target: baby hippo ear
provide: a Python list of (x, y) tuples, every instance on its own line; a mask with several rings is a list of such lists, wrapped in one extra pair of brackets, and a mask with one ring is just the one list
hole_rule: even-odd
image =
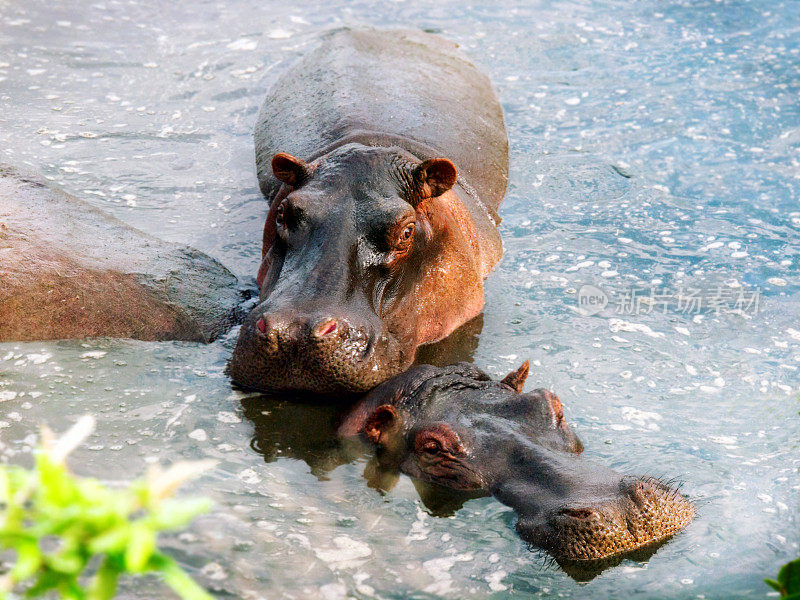
[(455, 165), (449, 160), (445, 158), (433, 158), (423, 162), (414, 170), (413, 178), (419, 189), (420, 193), (423, 198), (440, 196), (451, 189), (457, 181), (457, 171)]
[(367, 419), (362, 430), (369, 441), (376, 444), (386, 443), (389, 434), (395, 430), (400, 424), (400, 418), (396, 410), (392, 405), (385, 404), (376, 408), (373, 412)]
[(529, 372), (529, 361), (526, 360), (518, 369), (509, 373), (501, 382), (517, 392), (517, 393), (521, 393), (526, 379)]
[(311, 167), (308, 163), (289, 154), (281, 152), (275, 155), (272, 160), (272, 167), (273, 173), (278, 180), (291, 186), (297, 188), (307, 180), (311, 173)]

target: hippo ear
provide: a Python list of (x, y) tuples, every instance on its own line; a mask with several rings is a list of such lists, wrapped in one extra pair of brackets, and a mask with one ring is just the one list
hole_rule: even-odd
[(386, 435), (394, 429), (399, 424), (400, 418), (396, 410), (392, 405), (385, 404), (376, 408), (370, 416), (366, 420), (362, 430), (366, 436), (372, 443), (379, 444), (386, 441)]
[(422, 198), (436, 197), (440, 196), (451, 189), (457, 180), (457, 171), (455, 165), (449, 160), (445, 158), (433, 158), (425, 161), (416, 167), (413, 173), (413, 177)]
[(272, 168), (274, 176), (279, 180), (295, 188), (300, 186), (307, 180), (311, 173), (311, 167), (304, 161), (286, 153), (281, 152), (275, 155), (272, 160)]
[(529, 372), (529, 361), (526, 360), (518, 369), (509, 373), (501, 382), (517, 392), (517, 393), (521, 393), (526, 379)]

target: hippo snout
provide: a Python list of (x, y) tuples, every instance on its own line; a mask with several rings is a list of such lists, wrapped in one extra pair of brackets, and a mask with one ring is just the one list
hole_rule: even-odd
[(559, 560), (572, 561), (601, 561), (659, 544), (683, 529), (694, 517), (694, 508), (687, 499), (659, 480), (651, 478), (622, 477), (617, 492), (604, 498), (590, 499), (560, 507), (533, 518), (522, 516), (517, 525), (517, 530), (524, 539), (547, 550)]
[(264, 313), (254, 315), (255, 321), (254, 334), (257, 341), (273, 352), (289, 352), (297, 347), (308, 348), (346, 342), (362, 350), (362, 354), (366, 355), (370, 350), (374, 336), (366, 326), (353, 327), (346, 318), (324, 314), (305, 316), (289, 313)]
[(306, 314), (291, 310), (273, 311), (256, 308), (244, 323), (230, 363), (230, 375), (241, 386), (268, 391), (303, 390), (321, 393), (356, 393), (370, 389), (402, 368), (396, 343), (380, 326), (345, 314), (337, 314), (327, 311), (310, 312)]

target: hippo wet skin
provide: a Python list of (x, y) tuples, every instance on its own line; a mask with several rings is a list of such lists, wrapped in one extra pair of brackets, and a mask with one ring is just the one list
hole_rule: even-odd
[(483, 281), (502, 254), (495, 213), (507, 186), (508, 146), (501, 108), (489, 81), (446, 39), (416, 31), (339, 30), (326, 36), (318, 49), (299, 61), (275, 83), (261, 109), (255, 130), (256, 163), (260, 188), (269, 202), (258, 278), (261, 302), (245, 320), (230, 363), (230, 375), (241, 386), (264, 390), (302, 390), (326, 394), (364, 392), (411, 365), (419, 346), (440, 340), (483, 310)]
[(0, 163), (0, 342), (105, 336), (153, 340), (177, 340), (209, 342), (234, 325), (236, 310), (242, 299), (236, 277), (218, 262), (194, 249), (161, 241), (131, 227), (76, 198), (51, 186), (39, 176)]
[(378, 447), (382, 464), (395, 464), (398, 470), (418, 480), (475, 495), (491, 494), (518, 514), (516, 529), (523, 539), (547, 551), (561, 564), (599, 564), (607, 567), (611, 559), (660, 544), (687, 525), (695, 514), (692, 505), (672, 488), (655, 478), (626, 476), (580, 457), (583, 446), (565, 421), (562, 405), (556, 396), (545, 389), (521, 394), (528, 367), (527, 363), (501, 381), (492, 380), (485, 372), (465, 362), (445, 368), (419, 365), (375, 388), (346, 416), (338, 431), (345, 438), (361, 434)]

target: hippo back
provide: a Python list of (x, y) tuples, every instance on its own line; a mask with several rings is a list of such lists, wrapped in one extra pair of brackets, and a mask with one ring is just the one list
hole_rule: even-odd
[(488, 78), (466, 59), (454, 43), (434, 35), (409, 30), (340, 29), (326, 35), (317, 50), (305, 56), (275, 83), (263, 104), (255, 130), (256, 161), (260, 188), (269, 201), (274, 197), (278, 184), (271, 171), (271, 157), (278, 152), (286, 152), (305, 160), (311, 160), (344, 143), (357, 142), (368, 145), (399, 146), (422, 159), (438, 156), (450, 158), (459, 169), (461, 180), (473, 188), (488, 207), (495, 210), (504, 196), (508, 175), (508, 143), (501, 107)]
[(0, 342), (10, 341), (77, 338), (104, 336), (167, 340), (211, 341), (233, 326), (242, 297), (237, 278), (216, 260), (190, 247), (161, 241), (129, 226), (73, 196), (53, 187), (43, 177), (0, 163)]

